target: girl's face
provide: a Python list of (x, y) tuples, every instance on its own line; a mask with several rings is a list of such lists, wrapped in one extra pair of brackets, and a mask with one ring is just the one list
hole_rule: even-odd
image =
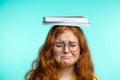
[(53, 49), (53, 55), (55, 60), (63, 65), (67, 67), (68, 66), (72, 66), (76, 63), (79, 58), (80, 54), (80, 48), (78, 38), (72, 33), (73, 32), (68, 30), (64, 32), (64, 33), (57, 37), (57, 40), (56, 38), (55, 43)]

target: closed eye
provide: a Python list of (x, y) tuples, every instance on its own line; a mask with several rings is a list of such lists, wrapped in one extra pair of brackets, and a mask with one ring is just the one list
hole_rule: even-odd
[(72, 47), (76, 47), (78, 45), (74, 44), (70, 44), (69, 46)]
[(61, 44), (55, 44), (56, 47), (63, 47), (65, 45)]

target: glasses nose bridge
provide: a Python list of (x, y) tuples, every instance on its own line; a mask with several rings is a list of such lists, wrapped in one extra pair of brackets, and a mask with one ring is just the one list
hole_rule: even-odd
[(70, 48), (69, 44), (64, 44), (63, 48), (61, 49), (66, 50), (66, 46), (69, 51), (70, 49)]

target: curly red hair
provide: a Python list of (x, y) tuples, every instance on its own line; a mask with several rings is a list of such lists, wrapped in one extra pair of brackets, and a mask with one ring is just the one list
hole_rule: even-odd
[(94, 70), (92, 62), (90, 55), (90, 52), (88, 48), (87, 43), (85, 39), (84, 33), (83, 32), (79, 27), (75, 26), (62, 26), (56, 25), (52, 27), (47, 36), (46, 40), (44, 44), (40, 49), (38, 58), (33, 62), (32, 69), (27, 73), (25, 77), (26, 77), (26, 80), (58, 80), (59, 78), (58, 74), (57, 73), (57, 69), (59, 69), (60, 65), (54, 60), (52, 50), (53, 45), (57, 36), (61, 35), (64, 31), (68, 30), (72, 31), (74, 35), (78, 38), (81, 50), (80, 51), (80, 57), (78, 61), (77, 61), (75, 65), (74, 70), (76, 74), (77, 80), (91, 80), (95, 79), (94, 72)]

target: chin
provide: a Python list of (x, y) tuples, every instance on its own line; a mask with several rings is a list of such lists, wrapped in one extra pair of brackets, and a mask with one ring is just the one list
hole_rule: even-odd
[(62, 63), (64, 67), (68, 67), (73, 66), (75, 65), (71, 63)]

